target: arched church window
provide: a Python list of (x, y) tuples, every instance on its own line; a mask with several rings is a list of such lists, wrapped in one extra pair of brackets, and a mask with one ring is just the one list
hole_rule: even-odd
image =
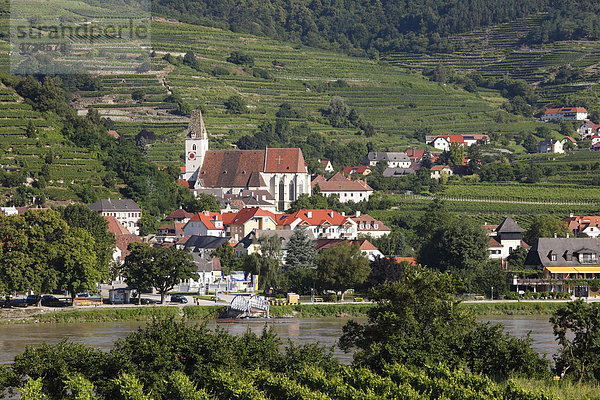
[(295, 184), (293, 181), (289, 183), (289, 199), (290, 201), (294, 201), (295, 199)]
[(192, 150), (195, 151), (197, 149), (196, 144), (193, 144), (192, 146)]
[(285, 199), (285, 195), (284, 193), (285, 189), (285, 185), (283, 179), (281, 179), (279, 185), (279, 201), (284, 201)]

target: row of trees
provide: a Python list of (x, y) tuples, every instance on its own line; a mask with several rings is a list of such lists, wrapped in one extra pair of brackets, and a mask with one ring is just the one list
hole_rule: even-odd
[[(291, 343), (282, 351), (280, 339), (266, 328), (260, 336), (248, 332), (240, 336), (232, 336), (222, 331), (210, 332), (205, 325), (195, 326), (170, 320), (155, 321), (118, 342), (107, 352), (64, 341), (54, 345), (27, 348), (10, 367), (0, 367), (0, 394), (7, 388), (21, 388), (22, 399), (184, 399), (235, 398), (258, 399), (326, 398), (330, 397), (383, 399), (391, 396), (412, 398), (469, 397), (549, 400), (548, 395), (526, 391), (506, 382), (512, 377), (551, 380), (550, 362), (532, 349), (530, 337), (521, 339), (509, 336), (501, 325), (479, 322), (453, 296), (460, 284), (452, 275), (417, 266), (403, 266), (396, 278), (373, 288), (369, 296), (377, 303), (368, 312), (368, 321), (363, 324), (353, 321), (345, 325), (339, 346), (346, 351), (356, 350), (352, 366), (342, 366), (333, 357), (332, 352), (313, 344), (298, 346)], [(574, 381), (597, 382), (600, 378), (595, 360), (596, 340), (600, 331), (599, 306), (578, 301), (564, 305), (551, 319), (561, 346), (554, 372)]]
[(92, 291), (96, 289), (96, 284), (110, 277), (111, 273), (112, 250), (115, 243), (113, 235), (107, 231), (107, 222), (96, 213), (81, 205), (72, 205), (58, 210), (31, 210), (22, 215), (0, 217), (0, 236), (3, 240), (0, 244), (0, 293), (8, 298), (14, 293), (31, 291), (36, 294), (58, 291), (68, 291), (73, 299), (78, 292)]

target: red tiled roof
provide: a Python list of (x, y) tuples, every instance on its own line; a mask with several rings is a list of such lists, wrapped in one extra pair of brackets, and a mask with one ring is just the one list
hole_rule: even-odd
[(325, 168), (328, 166), (328, 165), (330, 161), (328, 160), (320, 160), (320, 162), (324, 169)]
[(503, 247), (495, 238), (491, 237), (489, 241), (489, 243), (488, 247), (491, 248), (499, 248)]
[[(271, 217), (276, 223), (276, 218), (275, 214), (265, 210), (258, 208), (244, 208), (238, 212), (228, 224), (243, 224), (253, 217)], [(224, 216), (227, 214), (223, 214), (223, 218)], [(224, 221), (225, 224), (225, 218)]]
[(264, 168), (264, 173), (305, 173), (306, 171), (305, 163), (302, 152), (299, 148), (268, 148), (266, 151), (266, 158)]
[(576, 143), (576, 140), (570, 136), (565, 136), (565, 139), (569, 140), (572, 143)]
[(111, 136), (118, 139), (121, 136), (114, 130), (107, 130), (107, 133)]
[[(367, 214), (363, 214), (359, 216), (349, 217), (356, 223), (358, 227), (358, 231), (390, 231), (390, 228), (388, 227), (382, 222), (374, 218)], [(376, 224), (378, 225), (377, 229), (373, 226)], [(363, 227), (361, 228), (361, 224)]]
[(349, 217), (344, 216), (337, 212), (332, 210), (303, 209), (291, 214), (277, 215), (277, 223), (280, 225), (290, 225), (295, 221), (299, 219), (311, 226), (321, 226), (326, 222), (331, 225), (336, 226), (340, 226), (350, 221)]
[(360, 174), (364, 174), (364, 172), (368, 170), (370, 171), (372, 169), (368, 166), (352, 166), (344, 168), (343, 173), (346, 174), (350, 174), (355, 173)]
[(403, 262), (407, 262), (412, 265), (417, 265), (418, 263), (416, 258), (414, 257), (393, 257), (394, 262), (399, 263)]
[(190, 183), (187, 180), (183, 179), (178, 179), (178, 184), (180, 184), (181, 185), (189, 188), (190, 187)]
[(324, 250), (329, 248), (334, 247), (343, 243), (348, 243), (351, 245), (358, 243), (361, 251), (376, 250), (379, 249), (366, 239), (347, 240), (345, 239), (318, 239), (315, 246), (315, 250), (318, 251)]
[(545, 113), (546, 114), (567, 113), (574, 113), (572, 112), (579, 113), (587, 113), (587, 110), (583, 107), (565, 107), (561, 108), (551, 108), (546, 110)]
[(426, 150), (424, 149), (416, 149), (411, 148), (407, 149), (405, 153), (406, 153), (408, 157), (412, 160), (421, 160)]
[(264, 182), (260, 176), (259, 172), (263, 170), (265, 159), (265, 150), (213, 150), (206, 152), (203, 164), (198, 175), (198, 180), (201, 182), (203, 187), (257, 187), (264, 186)]
[(180, 234), (181, 235), (183, 235), (183, 226), (186, 224), (182, 223), (179, 223), (175, 222), (177, 223), (168, 224), (164, 224), (159, 227), (159, 230), (173, 230)]
[(493, 232), (497, 229), (499, 225), (483, 225), (484, 228), (488, 234)]
[[(355, 180), (351, 180), (348, 176), (348, 178), (338, 172), (332, 177), (329, 180), (325, 181), (319, 179), (318, 183), (321, 191), (371, 191), (373, 190), (366, 182), (359, 179)], [(314, 179), (311, 185), (314, 188), (316, 184)]]
[(133, 242), (141, 242), (141, 238), (134, 234), (129, 233), (129, 232), (115, 217), (111, 216), (102, 216), (107, 220), (108, 224), (108, 231), (113, 233), (116, 242), (116, 246), (121, 252), (121, 260), (130, 253), (127, 249), (128, 245)]
[(202, 221), (202, 222), (207, 228), (208, 229), (220, 229), (222, 228), (218, 228), (214, 225), (214, 221), (221, 220), (222, 218), (220, 213), (210, 212), (209, 211), (207, 216), (204, 212), (199, 212), (194, 215), (190, 220), (191, 221)]
[(464, 139), (463, 135), (439, 135), (435, 138), (443, 138), (447, 139), (450, 143), (464, 143)]
[(449, 169), (450, 167), (447, 165), (434, 165), (431, 169), (431, 171), (441, 171), (445, 169)]
[(180, 219), (189, 218), (193, 217), (195, 215), (192, 213), (190, 213), (182, 209), (177, 209), (165, 217), (166, 220)]

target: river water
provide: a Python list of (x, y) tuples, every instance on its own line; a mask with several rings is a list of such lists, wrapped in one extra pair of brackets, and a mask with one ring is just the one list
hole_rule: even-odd
[[(125, 337), (145, 324), (143, 322), (121, 321), (116, 322), (49, 324), (0, 325), (0, 364), (11, 363), (16, 355), (23, 352), (27, 345), (54, 344), (65, 338), (75, 342), (84, 344), (107, 351), (111, 348), (115, 340)], [(349, 320), (344, 318), (310, 318), (304, 319), (283, 318), (270, 320), (267, 324), (272, 327), (284, 342), (288, 340), (301, 344), (318, 342), (322, 345), (329, 347), (333, 346), (341, 335), (343, 325)], [(508, 332), (519, 337), (525, 336), (530, 330), (534, 349), (541, 354), (548, 354), (549, 359), (556, 352), (557, 346), (552, 333), (552, 327), (548, 321), (548, 316), (532, 316), (493, 316), (481, 320), (504, 324)], [(249, 329), (259, 335), (265, 325), (264, 321), (221, 322), (209, 321), (209, 328), (213, 329), (218, 326), (236, 335), (242, 334)], [(342, 362), (349, 363), (352, 358), (351, 354), (346, 354), (336, 347), (333, 354)], [(357, 319), (362, 322), (366, 320)]]

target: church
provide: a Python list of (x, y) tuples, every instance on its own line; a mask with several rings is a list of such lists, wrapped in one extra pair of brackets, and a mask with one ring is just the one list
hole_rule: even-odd
[(246, 190), (266, 190), (277, 200), (277, 210), (283, 211), (302, 194), (310, 194), (310, 177), (300, 148), (268, 148), (264, 150), (209, 150), (209, 143), (207, 131), (200, 110), (194, 110), (191, 117), (185, 142), (185, 150), (186, 162), (184, 177), (191, 189), (219, 189), (224, 193), (237, 195)]

